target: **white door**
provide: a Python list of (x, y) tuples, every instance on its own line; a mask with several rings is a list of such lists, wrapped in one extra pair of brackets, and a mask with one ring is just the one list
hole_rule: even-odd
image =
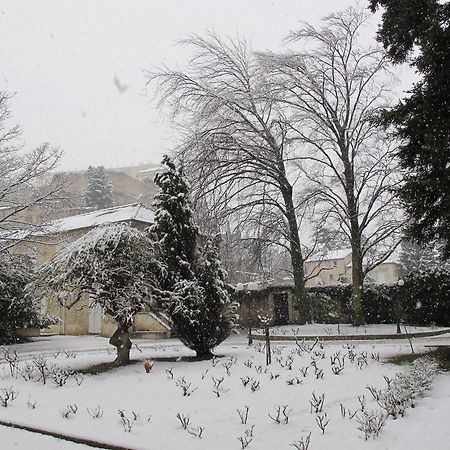
[(101, 332), (102, 309), (99, 305), (96, 305), (92, 304), (92, 299), (90, 299), (89, 306), (89, 334), (100, 334)]

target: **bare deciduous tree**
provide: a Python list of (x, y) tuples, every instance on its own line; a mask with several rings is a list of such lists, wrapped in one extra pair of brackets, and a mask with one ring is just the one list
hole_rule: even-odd
[(196, 36), (182, 42), (193, 49), (194, 55), (186, 69), (182, 71), (165, 68), (153, 73), (148, 73), (148, 82), (157, 84), (160, 104), (170, 106), (174, 115), (182, 118), (186, 137), (180, 149), (180, 156), (185, 162), (186, 168), (194, 178), (194, 188), (199, 196), (209, 200), (214, 215), (232, 216), (240, 224), (254, 224), (265, 229), (264, 235), (267, 242), (283, 245), (289, 250), (295, 287), (295, 295), (299, 302), (301, 322), (309, 321), (310, 314), (304, 288), (304, 262), (299, 233), (300, 205), (296, 203), (295, 189), (298, 180), (292, 164), (296, 156), (288, 137), (289, 126), (276, 98), (268, 96), (270, 82), (245, 41), (241, 39), (223, 41), (216, 34), (210, 33), (205, 37)]
[(44, 176), (55, 168), (61, 156), (61, 152), (48, 144), (44, 144), (30, 152), (24, 152), (19, 140), (21, 133), (20, 127), (10, 125), (11, 112), (8, 105), (11, 97), (8, 93), (0, 91), (0, 251), (8, 249), (31, 234), (38, 226), (37, 222), (28, 218), (28, 212), (40, 206), (42, 216), (46, 207), (50, 206), (55, 200), (55, 196), (61, 188), (60, 184), (50, 188), (44, 187)]
[(273, 78), (270, 98), (277, 97), (286, 107), (286, 116), (292, 138), (303, 150), (303, 155), (296, 159), (297, 166), (307, 181), (307, 197), (314, 204), (315, 216), (320, 218), (320, 222), (346, 234), (352, 249), (352, 274), (354, 323), (362, 323), (361, 299), (363, 282), (367, 273), (388, 258), (400, 241), (400, 207), (393, 191), (400, 178), (394, 157), (395, 143), (375, 124), (374, 117), (385, 106), (389, 87), (386, 58), (381, 48), (363, 48), (358, 42), (358, 35), (367, 18), (367, 13), (351, 8), (326, 18), (323, 26), (317, 28), (307, 24), (289, 36), (289, 41), (302, 44), (302, 49), (281, 54), (265, 53), (259, 57)]

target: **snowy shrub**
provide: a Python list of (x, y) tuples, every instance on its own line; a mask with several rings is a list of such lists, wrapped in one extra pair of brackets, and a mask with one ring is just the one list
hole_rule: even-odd
[(244, 409), (242, 410), (237, 409), (237, 412), (240, 418), (241, 422), (241, 424), (247, 424), (249, 409), (249, 407), (248, 406), (244, 406)]
[(99, 405), (92, 409), (86, 408), (88, 413), (91, 418), (96, 419), (103, 417), (103, 410)]
[(190, 396), (196, 389), (197, 391), (197, 387), (191, 388), (192, 383), (186, 381), (184, 376), (178, 379), (175, 384), (180, 388), (183, 394), (183, 396)]
[(216, 396), (218, 398), (224, 393), (228, 392), (229, 391), (223, 388), (222, 383), (224, 381), (224, 377), (219, 378), (217, 379), (212, 376), (213, 386), (213, 392)]
[(81, 385), (83, 379), (82, 375), (74, 371), (68, 367), (63, 367), (53, 364), (48, 370), (50, 377), (57, 386), (61, 387), (66, 384), (66, 383), (71, 377), (74, 378), (77, 384)]
[(241, 449), (244, 449), (249, 446), (253, 439), (254, 425), (252, 425), (251, 428), (245, 430), (243, 435), (238, 437), (238, 439), (241, 444)]
[(66, 368), (55, 365), (53, 365), (50, 369), (50, 376), (55, 384), (61, 387), (66, 384), (67, 380), (72, 376), (73, 372), (70, 368)]
[(27, 406), (31, 409), (36, 409), (37, 403), (37, 401), (33, 401), (29, 395), (29, 397), (27, 401)]
[(135, 423), (139, 418), (139, 414), (133, 411), (131, 413), (132, 417), (127, 416), (125, 411), (119, 409), (118, 411), (124, 431), (130, 433)]
[(190, 424), (190, 420), (189, 415), (186, 415), (182, 413), (177, 413), (176, 417), (177, 417), (183, 429), (187, 429), (188, 425)]
[(3, 407), (7, 407), (9, 403), (13, 401), (18, 397), (19, 393), (20, 392), (14, 391), (13, 387), (8, 387), (10, 388), (1, 388), (0, 391), (0, 403)]
[(311, 412), (317, 413), (322, 412), (323, 406), (324, 404), (325, 394), (318, 396), (314, 393), (312, 393), (312, 399), (309, 401), (311, 409)]
[(201, 438), (203, 433), (205, 429), (205, 427), (199, 426), (197, 427), (189, 427), (185, 430), (190, 434), (199, 438)]
[(63, 409), (59, 411), (62, 418), (67, 419), (76, 414), (78, 410), (78, 406), (75, 404), (70, 404), (72, 405), (68, 405)]
[(205, 427), (199, 426), (197, 427), (189, 426), (190, 422), (190, 418), (189, 415), (186, 415), (181, 413), (177, 413), (176, 417), (177, 417), (181, 425), (182, 429), (186, 430), (188, 433), (199, 438), (201, 438), (203, 433), (205, 429)]
[(414, 361), (408, 371), (405, 374), (399, 373), (391, 380), (389, 380), (387, 389), (380, 393), (378, 402), (381, 408), (385, 410), (387, 415), (396, 418), (404, 415), (406, 409), (410, 407), (414, 407), (416, 398), (422, 396), (430, 386), (433, 378), (438, 373), (438, 367), (436, 362), (430, 358), (426, 357), (422, 357)]
[(47, 361), (43, 356), (39, 355), (32, 358), (32, 362), (36, 369), (37, 375), (37, 379), (38, 381), (42, 381), (43, 384), (46, 384), (46, 382), (49, 372), (48, 368)]
[(268, 415), (275, 423), (280, 424), (288, 424), (289, 422), (289, 416), (292, 411), (292, 409), (287, 410), (288, 406), (289, 405), (278, 405), (275, 413), (273, 414), (268, 413)]
[(322, 434), (324, 434), (327, 426), (328, 426), (329, 422), (329, 417), (328, 419), (327, 413), (325, 413), (316, 416), (316, 422), (319, 428), (322, 432)]
[(310, 444), (311, 436), (311, 432), (307, 434), (309, 435), (303, 436), (300, 438), (301, 439), (290, 445), (293, 446), (295, 449), (300, 450), (308, 450)]
[(364, 317), (367, 323), (391, 323), (396, 322), (398, 318), (405, 323), (420, 325), (429, 325), (450, 326), (450, 272), (447, 266), (409, 272), (403, 279), (403, 286), (393, 285), (369, 285), (364, 287), (363, 304)]
[(28, 361), (21, 365), (18, 371), (25, 381), (40, 381), (41, 379), (41, 375), (38, 371), (36, 366), (35, 366), (32, 362)]
[(30, 290), (26, 290), (26, 286), (33, 280), (34, 276), (33, 264), (29, 258), (25, 256), (11, 255), (6, 251), (0, 252), (0, 343), (8, 343), (20, 341), (19, 331), (24, 327), (37, 328), (43, 328), (55, 322), (55, 319), (41, 313), (41, 299)]
[(19, 357), (16, 349), (2, 348), (0, 350), (0, 356), (8, 363), (10, 374), (12, 378), (16, 377), (18, 372), (19, 366)]
[(378, 410), (369, 411), (365, 410), (355, 416), (358, 423), (358, 430), (364, 433), (365, 439), (366, 440), (372, 437), (374, 438), (379, 435), (384, 425), (386, 420), (386, 416), (382, 412)]
[(333, 373), (333, 374), (338, 375), (344, 370), (345, 366), (345, 356), (340, 357), (340, 352), (337, 352), (331, 356), (330, 359), (331, 369)]

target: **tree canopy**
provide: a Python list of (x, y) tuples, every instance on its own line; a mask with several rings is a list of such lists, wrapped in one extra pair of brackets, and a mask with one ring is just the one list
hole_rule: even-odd
[(442, 252), (445, 257), (450, 257), (450, 61), (450, 3), (436, 0), (371, 0), (370, 4), (373, 12), (379, 7), (383, 7), (382, 23), (378, 32), (378, 38), (383, 44), (394, 63), (408, 62), (421, 76), (420, 81), (414, 84), (409, 96), (403, 99), (393, 108), (385, 112), (383, 116), (384, 123), (395, 125), (397, 135), (405, 141), (399, 150), (398, 155), (402, 168), (406, 171), (404, 183), (399, 192), (409, 218), (406, 234), (422, 243), (434, 241), (443, 243)]
[[(57, 299), (61, 304), (69, 308), (78, 303), (85, 293), (118, 323), (118, 331), (123, 334), (122, 342), (129, 343), (128, 329), (132, 324), (134, 315), (152, 305), (159, 291), (160, 282), (165, 277), (165, 267), (157, 257), (156, 245), (145, 233), (124, 224), (113, 224), (94, 229), (84, 235), (64, 248), (40, 268), (40, 279), (39, 286), (42, 293)], [(123, 361), (119, 357), (119, 345), (117, 362), (126, 362), (129, 356), (125, 355)]]

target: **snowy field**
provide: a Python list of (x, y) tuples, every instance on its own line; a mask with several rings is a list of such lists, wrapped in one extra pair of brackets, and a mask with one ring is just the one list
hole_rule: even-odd
[[(391, 381), (397, 372), (409, 373), (410, 368), (395, 366), (384, 361), (388, 355), (411, 352), (407, 341), (389, 341), (337, 343), (305, 343), (285, 342), (272, 343), (272, 363), (266, 367), (264, 346), (260, 342), (248, 348), (244, 336), (236, 336), (215, 350), (218, 358), (208, 361), (185, 360), (193, 355), (175, 340), (139, 343), (140, 351), (133, 348), (132, 357), (141, 360), (135, 364), (97, 375), (71, 376), (64, 382), (66, 366), (76, 371), (92, 365), (113, 361), (104, 338), (80, 338), (77, 348), (77, 338), (52, 338), (17, 347), (22, 357), (11, 375), (9, 363), (0, 363), (0, 389), (19, 394), (5, 406), (0, 406), (0, 420), (24, 425), (131, 449), (229, 450), (246, 448), (250, 450), (300, 449), (310, 435), (309, 450), (361, 449), (417, 450), (427, 448), (438, 450), (449, 449), (448, 412), (450, 405), (450, 375), (437, 374), (424, 396), (416, 399), (414, 408), (407, 408), (403, 417), (388, 417), (379, 435), (366, 441), (359, 422), (363, 417), (363, 411), (383, 411), (367, 387), (385, 392), (387, 387), (386, 376)], [(0, 426), (1, 449), (84, 449), (90, 447)], [(45, 386), (33, 366), (44, 363), (54, 375), (48, 375)], [(155, 364), (150, 374), (145, 372), (142, 361), (150, 356)], [(437, 342), (430, 338), (415, 341), (416, 350), (420, 352), (424, 343)], [(316, 412), (314, 396), (319, 401), (324, 395), (322, 410)], [(66, 352), (56, 350), (62, 343), (66, 343)], [(321, 421), (327, 424), (323, 433), (317, 423)], [(439, 338), (442, 343), (448, 335)]]

